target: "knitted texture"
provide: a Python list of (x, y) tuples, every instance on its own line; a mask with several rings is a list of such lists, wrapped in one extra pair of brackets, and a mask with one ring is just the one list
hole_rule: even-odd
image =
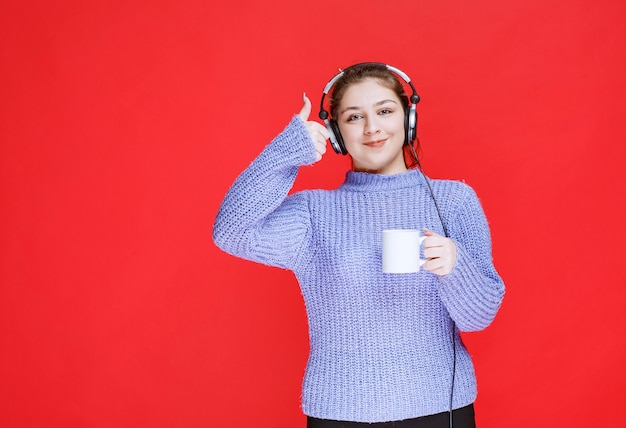
[(456, 370), (453, 407), (458, 408), (472, 403), (476, 397), (476, 382), (471, 359), (457, 332), (481, 330), (490, 324), (499, 308), (504, 294), (504, 284), (493, 266), (489, 228), (479, 201), (470, 186), (455, 181), (433, 180), (432, 187), (448, 230), (458, 249), (457, 262), (451, 273), (442, 277), (423, 270), (417, 273), (389, 274), (382, 272), (382, 229), (428, 229), (443, 234), (442, 226), (424, 178), (417, 169), (394, 175), (381, 175), (349, 171), (343, 184), (335, 190), (308, 190), (288, 195), (300, 166), (313, 163), (315, 159), (314, 146), (300, 118), (296, 115), (289, 124), (239, 176), (228, 192), (219, 210), (213, 229), (213, 241), (225, 251), (239, 257), (292, 270), (297, 277), (307, 310), (310, 342), (310, 352), (303, 383), (302, 407), (304, 414), (318, 418), (364, 422), (393, 421), (448, 411), (454, 359), (452, 334), (456, 335)]

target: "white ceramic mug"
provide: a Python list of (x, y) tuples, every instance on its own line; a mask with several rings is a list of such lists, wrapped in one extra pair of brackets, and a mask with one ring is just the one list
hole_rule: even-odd
[(425, 261), (420, 258), (420, 247), (426, 237), (421, 234), (419, 230), (413, 229), (395, 229), (391, 230), (382, 230), (382, 269), (384, 273), (411, 273), (418, 272)]

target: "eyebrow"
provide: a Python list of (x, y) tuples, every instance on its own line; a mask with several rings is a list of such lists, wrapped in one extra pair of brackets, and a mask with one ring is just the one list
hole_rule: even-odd
[[(396, 104), (398, 103), (394, 100), (390, 99), (384, 99), (386, 100), (379, 101), (374, 104), (374, 107), (379, 107), (377, 106), (383, 105), (390, 102)], [(350, 110), (360, 110), (361, 108), (357, 106), (349, 106), (351, 107), (347, 107), (340, 112), (340, 114), (342, 114)]]

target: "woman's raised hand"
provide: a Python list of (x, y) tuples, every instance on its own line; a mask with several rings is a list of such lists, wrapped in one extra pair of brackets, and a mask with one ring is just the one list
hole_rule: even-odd
[(311, 101), (304, 93), (303, 95), (304, 105), (299, 113), (300, 117), (303, 121), (309, 134), (315, 145), (316, 154), (316, 158), (315, 162), (319, 161), (325, 153), (327, 141), (330, 136), (329, 132), (326, 127), (315, 121), (308, 121), (311, 111)]

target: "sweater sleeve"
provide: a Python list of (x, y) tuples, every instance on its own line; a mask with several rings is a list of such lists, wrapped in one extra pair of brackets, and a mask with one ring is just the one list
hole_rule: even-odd
[(450, 224), (450, 236), (455, 242), (457, 246), (457, 260), (454, 269), (447, 275), (440, 278), (439, 293), (452, 318), (461, 331), (476, 331), (486, 328), (493, 320), (501, 304), (505, 290), (504, 284), (493, 264), (490, 231), (484, 212), (474, 191), (467, 186), (463, 186), (468, 190)]
[(287, 196), (294, 183), (299, 167), (303, 165), (312, 164), (315, 160), (314, 144), (309, 136), (302, 120), (296, 114), (287, 126), (257, 157), (238, 177), (228, 191), (218, 211), (213, 228), (213, 242), (224, 251), (235, 256), (273, 266), (292, 268), (310, 236), (310, 218), (305, 198), (300, 194)]

